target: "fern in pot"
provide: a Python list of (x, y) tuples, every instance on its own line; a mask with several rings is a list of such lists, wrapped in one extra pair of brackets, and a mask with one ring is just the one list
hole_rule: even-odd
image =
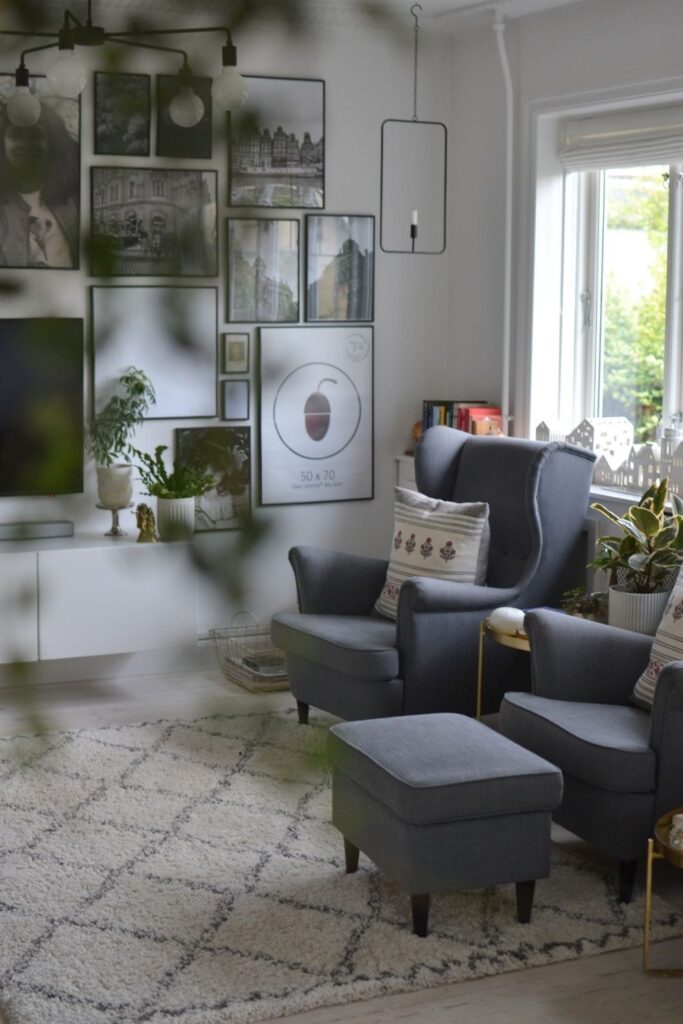
[(669, 495), (668, 480), (664, 478), (659, 485), (654, 485), (645, 492), (637, 505), (632, 505), (621, 517), (600, 503), (590, 506), (620, 528), (621, 534), (598, 537), (597, 542), (598, 554), (589, 567), (608, 571), (610, 584), (608, 622), (612, 625), (654, 635), (665, 608), (668, 596), (683, 558), (683, 501), (676, 495)]
[(115, 391), (100, 411), (93, 416), (88, 435), (88, 445), (96, 463), (99, 501), (103, 506), (111, 508), (124, 508), (131, 502), (133, 490), (132, 475), (133, 467), (127, 457), (131, 453), (130, 440), (156, 398), (154, 387), (145, 372), (138, 368), (131, 366), (126, 369), (117, 382)]
[(131, 452), (138, 460), (137, 469), (146, 493), (157, 498), (157, 527), (162, 541), (190, 540), (194, 532), (195, 498), (203, 494), (214, 485), (214, 478), (206, 468), (198, 463), (184, 463), (174, 460), (172, 470), (168, 471), (164, 458), (168, 445), (157, 445), (152, 456), (131, 447)]

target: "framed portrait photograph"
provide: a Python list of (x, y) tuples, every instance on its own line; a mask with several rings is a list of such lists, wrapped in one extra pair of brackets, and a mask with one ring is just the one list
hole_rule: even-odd
[(373, 495), (373, 333), (372, 327), (327, 327), (260, 328), (260, 500), (263, 505), (282, 505), (371, 499)]
[(157, 156), (185, 158), (212, 159), (212, 102), (211, 91), (212, 79), (203, 77), (194, 77), (192, 88), (204, 105), (204, 112), (200, 121), (194, 127), (181, 127), (172, 120), (169, 108), (171, 102), (179, 92), (178, 75), (157, 75), (157, 129), (156, 152)]
[(92, 167), (91, 172), (91, 272), (93, 276), (216, 276), (218, 263), (216, 194), (217, 172), (211, 171), (124, 167)]
[(196, 428), (180, 428), (175, 430), (175, 455), (180, 462), (199, 464), (207, 468), (214, 478), (214, 484), (209, 491), (195, 499), (195, 532), (204, 532), (237, 529), (249, 515), (251, 504), (251, 436), (250, 427), (207, 426)]
[(94, 286), (91, 291), (93, 391), (99, 405), (104, 405), (124, 370), (131, 365), (141, 367), (154, 383), (156, 400), (147, 419), (207, 418), (217, 416), (216, 385), (217, 293), (216, 287), (153, 287), (123, 286)]
[(151, 91), (149, 75), (113, 72), (94, 72), (94, 151), (95, 155), (150, 156)]
[(250, 354), (250, 338), (248, 333), (222, 333), (221, 338), (221, 373), (230, 374), (245, 373), (249, 372)]
[(249, 420), (249, 380), (239, 380), (237, 381), (221, 381), (221, 418), (225, 420)]
[(228, 219), (228, 274), (227, 321), (232, 322), (297, 322), (299, 318), (299, 221), (286, 219)]
[(45, 78), (31, 76), (32, 90), (41, 103), (39, 120), (31, 126), (16, 126), (9, 121), (6, 112), (7, 99), (15, 92), (15, 74), (1, 74), (0, 79), (0, 255), (0, 268), (53, 269), (78, 269), (80, 242), (80, 99), (67, 99), (49, 94)]
[(374, 317), (374, 244), (375, 216), (312, 214), (306, 216), (306, 320), (311, 322), (322, 321), (354, 321), (359, 322), (372, 321)]
[(229, 128), (229, 171), (228, 206), (297, 208), (324, 208), (325, 84), (323, 80), (278, 78), (263, 76), (246, 76), (248, 98), (240, 109), (231, 114)]

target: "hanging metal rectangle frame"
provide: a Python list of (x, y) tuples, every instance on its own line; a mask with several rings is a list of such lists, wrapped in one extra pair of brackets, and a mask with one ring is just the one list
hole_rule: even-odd
[[(381, 126), (381, 156), (380, 179), (380, 247), (383, 252), (416, 255), (430, 255), (441, 254), (446, 250), (447, 206), (447, 127), (441, 122), (400, 119), (385, 119)], [(388, 248), (385, 244), (385, 212), (384, 208), (385, 192), (385, 127), (389, 124), (400, 124), (420, 126), (425, 126), (429, 125), (443, 129), (443, 145), (444, 149), (443, 162), (443, 246), (439, 249), (419, 249), (416, 244), (414, 250), (409, 241), (409, 234), (406, 248)], [(417, 238), (419, 242), (419, 228)]]

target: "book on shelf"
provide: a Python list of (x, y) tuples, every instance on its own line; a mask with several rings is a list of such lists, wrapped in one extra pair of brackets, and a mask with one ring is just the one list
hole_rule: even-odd
[(503, 433), (503, 421), (501, 407), (493, 406), (487, 407), (477, 407), (470, 410), (468, 422), (468, 432), (477, 435), (498, 435)]
[(437, 425), (467, 429), (460, 425), (462, 421), (461, 412), (465, 409), (470, 409), (476, 407), (489, 407), (489, 403), (483, 400), (423, 400), (423, 417), (422, 422), (424, 430)]

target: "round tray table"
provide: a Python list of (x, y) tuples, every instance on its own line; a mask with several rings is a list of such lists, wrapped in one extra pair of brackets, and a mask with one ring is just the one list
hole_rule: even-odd
[(683, 849), (670, 845), (670, 836), (671, 822), (673, 815), (683, 813), (683, 808), (677, 808), (665, 814), (656, 822), (654, 830), (654, 838), (648, 839), (648, 847), (646, 877), (646, 893), (643, 950), (643, 968), (646, 973), (659, 976), (683, 976), (683, 968), (653, 968), (649, 966), (650, 952), (651, 908), (653, 872), (653, 862), (659, 860), (666, 860), (673, 864), (677, 867), (683, 869)]

